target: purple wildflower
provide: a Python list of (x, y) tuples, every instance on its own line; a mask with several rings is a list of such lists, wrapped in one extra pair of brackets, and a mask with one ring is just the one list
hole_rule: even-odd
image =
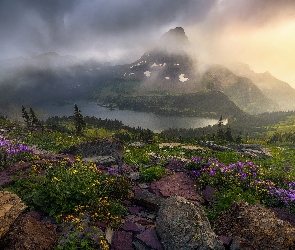
[(210, 172), (210, 175), (213, 176), (214, 176), (215, 173), (213, 168)]

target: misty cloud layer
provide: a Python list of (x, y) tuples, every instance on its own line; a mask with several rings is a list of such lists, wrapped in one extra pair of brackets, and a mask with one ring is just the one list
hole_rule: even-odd
[(55, 0), (51, 1), (28, 0), (20, 1), (12, 0), (8, 1), (0, 1), (0, 20), (1, 40), (0, 51), (1, 57), (7, 58), (22, 55), (30, 55), (53, 51), (60, 53), (77, 54), (84, 54), (89, 57), (94, 56), (107, 56), (114, 57), (131, 50), (146, 46), (163, 32), (175, 25), (185, 25), (188, 21), (197, 22), (204, 20), (207, 14), (215, 3), (215, 0), (200, 0), (196, 1), (190, 0), (177, 1), (163, 0), (145, 0), (141, 1), (135, 0), (81, 1), (74, 0), (68, 1)]
[[(223, 46), (235, 47), (232, 52), (233, 60), (246, 58), (246, 62), (263, 62), (264, 53), (258, 61), (253, 57), (244, 56), (240, 58), (236, 55), (241, 51), (245, 51), (244, 46), (248, 45), (249, 36), (258, 30), (263, 32), (251, 38), (257, 40), (266, 37), (282, 36), (271, 29), (274, 25), (277, 29), (280, 33), (283, 25), (295, 20), (295, 0), (289, 0), (155, 0), (62, 0), (41, 1), (37, 0), (0, 0), (0, 60), (19, 56), (30, 57), (43, 53), (53, 51), (63, 55), (73, 55), (82, 58), (94, 58), (104, 61), (108, 61), (116, 63), (129, 62), (138, 59), (149, 46), (166, 31), (177, 26), (182, 26), (195, 47), (196, 53), (202, 54), (213, 61), (214, 56), (221, 58), (228, 54), (229, 48), (223, 50)], [(277, 46), (274, 42), (268, 49), (274, 53), (282, 53), (275, 51)], [(251, 49), (255, 50), (256, 43), (250, 42)], [(295, 61), (288, 61), (289, 65), (295, 66)], [(292, 25), (289, 35), (294, 34)], [(274, 58), (267, 61), (274, 61), (279, 59)], [(265, 37), (263, 31), (268, 33)], [(287, 40), (287, 34), (283, 41)], [(286, 55), (291, 54), (283, 51)]]

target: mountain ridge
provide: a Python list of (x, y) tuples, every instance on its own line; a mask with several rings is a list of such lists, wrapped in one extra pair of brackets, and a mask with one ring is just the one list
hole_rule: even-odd
[[(204, 96), (206, 92), (219, 91), (228, 97), (239, 109), (252, 114), (283, 110), (287, 108), (288, 99), (295, 98), (295, 90), (289, 85), (275, 78), (268, 72), (258, 74), (251, 70), (249, 66), (240, 65), (244, 70), (216, 64), (207, 65), (207, 69), (201, 73), (198, 61), (190, 53), (190, 42), (182, 27), (177, 27), (163, 34), (151, 49), (147, 51), (137, 60), (130, 64), (111, 66), (91, 60), (85, 61), (70, 55), (62, 56), (54, 52), (44, 53), (31, 58), (15, 58), (15, 68), (12, 60), (0, 62), (0, 91), (6, 95), (0, 101), (0, 106), (5, 107), (16, 104), (21, 105), (30, 105), (37, 104), (45, 100), (50, 102), (80, 99), (102, 101), (107, 104), (108, 100), (118, 97), (131, 98), (138, 96), (159, 96), (165, 99), (168, 96), (175, 96), (199, 93)], [(262, 86), (272, 86), (271, 91)], [(289, 103), (290, 108), (295, 110), (295, 104), (291, 107)], [(121, 103), (119, 107), (124, 108)]]
[(277, 102), (281, 110), (286, 111), (291, 110), (295, 110), (295, 102), (294, 104), (295, 96), (295, 89), (290, 86), (289, 84), (274, 77), (271, 73), (267, 71), (263, 73), (257, 73), (250, 69), (249, 65), (242, 63), (237, 63), (235, 64), (230, 64), (229, 67), (232, 71), (238, 75), (246, 77), (252, 80), (257, 87), (263, 92), (265, 96)]
[[(264, 95), (261, 91), (251, 80), (244, 77), (238, 76), (232, 73), (227, 67), (215, 64), (208, 65), (207, 70), (201, 75), (197, 61), (189, 55), (189, 41), (182, 27), (178, 27), (167, 32), (160, 38), (167, 38), (169, 44), (173, 44), (173, 46), (168, 46), (169, 49), (163, 48), (162, 43), (143, 54), (140, 59), (130, 64), (125, 65), (117, 77), (121, 79), (121, 87), (128, 82), (133, 81), (133, 95), (150, 95), (151, 93), (182, 94), (192, 93), (216, 90), (224, 93), (242, 110), (252, 114), (256, 114), (264, 112), (277, 111), (277, 103)], [(180, 43), (183, 39), (184, 43)], [(119, 91), (117, 94), (120, 95)]]

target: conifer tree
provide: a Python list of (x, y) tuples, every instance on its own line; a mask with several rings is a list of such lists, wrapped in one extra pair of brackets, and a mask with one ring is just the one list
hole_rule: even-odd
[(86, 125), (86, 123), (82, 114), (81, 113), (81, 112), (78, 107), (77, 104), (75, 104), (74, 109), (74, 122), (76, 133), (77, 135), (81, 135), (83, 130), (85, 129)]
[(230, 126), (227, 126), (225, 134), (225, 137), (226, 141), (231, 142), (233, 142), (233, 136), (232, 135)]
[(22, 107), (22, 116), (28, 128), (32, 129), (34, 127), (42, 127), (41, 122), (37, 117), (35, 114), (34, 110), (31, 108), (30, 107), (29, 112), (27, 112), (25, 107), (23, 105)]
[(240, 131), (239, 134), (236, 136), (235, 141), (237, 144), (241, 144), (242, 142), (242, 134)]
[(41, 124), (39, 120), (36, 116), (34, 111), (31, 107), (29, 112), (30, 114), (30, 122), (32, 126), (36, 127), (41, 126)]
[(28, 128), (29, 126), (30, 128), (30, 117), (24, 106), (22, 106), (22, 117), (24, 120)]
[(223, 125), (223, 121), (222, 116), (221, 116), (218, 122), (217, 127), (218, 125), (217, 135), (217, 139), (220, 141), (224, 141), (225, 139), (225, 135), (222, 127)]

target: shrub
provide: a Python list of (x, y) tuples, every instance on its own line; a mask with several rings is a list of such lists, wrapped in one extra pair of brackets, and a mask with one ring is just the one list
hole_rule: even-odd
[(94, 226), (91, 226), (89, 214), (85, 213), (76, 217), (71, 215), (69, 215), (64, 219), (63, 224), (63, 232), (59, 239), (59, 243), (55, 250), (81, 249), (89, 250), (93, 250), (98, 249), (105, 250), (109, 249), (109, 245), (103, 235), (104, 234), (102, 230)]
[(208, 209), (205, 210), (208, 218), (211, 223), (215, 222), (214, 221), (220, 213), (230, 208), (231, 204), (235, 201), (239, 201), (243, 200), (249, 203), (250, 204), (254, 204), (258, 202), (252, 192), (249, 190), (244, 191), (242, 188), (233, 186), (232, 188), (224, 190), (220, 192), (216, 192), (213, 196), (213, 197), (216, 201), (216, 203), (213, 203), (212, 207)]
[(147, 181), (149, 182), (158, 180), (165, 176), (166, 170), (164, 167), (160, 166), (152, 166), (147, 168), (143, 167), (140, 168), (140, 177), (143, 181)]
[[(103, 174), (94, 164), (87, 165), (78, 160), (72, 166), (67, 166), (67, 162), (61, 162), (58, 167), (48, 169), (45, 176), (38, 178), (34, 177), (29, 180), (18, 180), (14, 185), (18, 187), (16, 190), (19, 194), (30, 206), (39, 208), (60, 219), (64, 214), (75, 213), (80, 213), (88, 210), (94, 220), (102, 220), (111, 224), (114, 228), (120, 223), (120, 219), (126, 211), (121, 201), (129, 198), (131, 185), (128, 179), (123, 175), (116, 173)], [(32, 188), (33, 190), (23, 191), (27, 188)], [(24, 195), (29, 193), (29, 195)]]

